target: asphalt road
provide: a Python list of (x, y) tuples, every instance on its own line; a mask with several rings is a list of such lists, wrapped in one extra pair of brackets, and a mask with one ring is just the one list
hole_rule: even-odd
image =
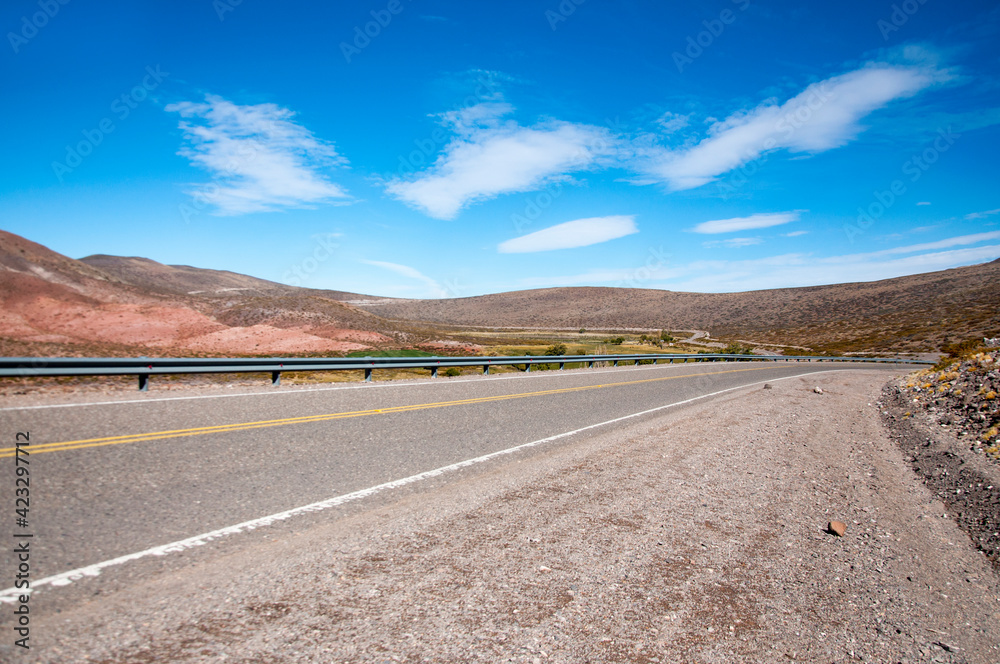
[[(10, 457), (15, 432), (30, 432), (32, 579), (38, 580), (224, 528), (565, 433), (724, 390), (819, 371), (843, 369), (844, 365), (812, 364), (707, 363), (668, 366), (567, 371), (304, 390), (262, 389), (260, 393), (181, 397), (150, 394), (115, 403), (78, 403), (71, 406), (2, 410), (2, 487), (13, 519), (14, 459)], [(853, 364), (850, 368), (897, 373), (905, 367)], [(13, 572), (0, 576), (0, 590), (12, 587)], [(60, 592), (52, 585), (37, 592)], [(225, 540), (255, 536), (239, 533)], [(601, 427), (573, 435), (587, 436)]]

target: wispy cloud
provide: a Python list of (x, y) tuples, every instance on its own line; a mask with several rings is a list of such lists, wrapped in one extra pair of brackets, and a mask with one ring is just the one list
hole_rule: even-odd
[(611, 216), (579, 219), (552, 226), (502, 243), (498, 246), (499, 253), (527, 253), (588, 246), (608, 241), (639, 232), (634, 220), (634, 216), (628, 215)]
[(846, 274), (851, 282), (872, 281), (941, 270), (989, 261), (1000, 257), (1000, 244), (974, 245), (1000, 239), (1000, 231), (948, 238), (930, 243), (915, 244), (872, 252), (819, 258), (808, 253), (792, 253), (747, 260), (701, 260), (683, 264), (676, 263), (655, 265), (636, 269), (600, 269), (572, 275), (521, 278), (518, 285), (525, 287), (550, 287), (604, 284), (654, 288), (691, 292), (731, 292), (844, 283)]
[(860, 256), (873, 257), (920, 252), (981, 243), (992, 240), (1000, 239), (1000, 231), (965, 235), (932, 242), (887, 249), (860, 255)]
[(648, 149), (639, 155), (637, 166), (645, 175), (666, 184), (673, 190), (683, 190), (701, 186), (767, 152), (786, 150), (792, 153), (818, 153), (845, 145), (862, 131), (861, 119), (895, 100), (911, 96), (946, 78), (947, 74), (928, 65), (907, 66), (873, 63), (861, 69), (827, 79), (809, 86), (799, 94), (783, 103), (768, 101), (752, 109), (735, 113), (711, 126), (708, 137), (693, 146), (674, 150), (665, 148)]
[(468, 204), (504, 194), (536, 190), (551, 182), (568, 178), (569, 174), (591, 168), (613, 151), (613, 141), (609, 130), (596, 126), (549, 120), (527, 127), (503, 118), (515, 110), (508, 103), (486, 102), (464, 109), (443, 114), (440, 120), (456, 134), (430, 169), (412, 178), (396, 178), (386, 183), (386, 192), (435, 218), (452, 220)]
[(694, 232), (705, 234), (717, 234), (772, 227), (797, 221), (804, 210), (797, 210), (788, 212), (755, 214), (748, 217), (742, 217), (705, 221), (690, 229)]
[(667, 281), (658, 281), (653, 287), (696, 292), (738, 292), (752, 290), (844, 283), (846, 274), (851, 282), (865, 282), (941, 270), (993, 260), (1000, 256), (1000, 244), (973, 245), (1000, 239), (1000, 231), (954, 237), (928, 243), (915, 244), (871, 252), (819, 258), (810, 254), (795, 253), (748, 260), (731, 261), (721, 260), (698, 261), (673, 267), (682, 274)]
[(723, 240), (710, 241), (702, 243), (705, 248), (716, 248), (720, 247), (731, 248), (740, 248), (750, 246), (758, 245), (763, 243), (763, 239), (758, 237), (751, 238), (731, 238)]
[(342, 187), (327, 180), (319, 170), (325, 167), (346, 165), (347, 161), (337, 153), (333, 145), (317, 138), (307, 129), (292, 121), (294, 112), (274, 104), (238, 105), (215, 95), (208, 95), (203, 103), (185, 101), (165, 106), (166, 111), (179, 113), (182, 119), (180, 123), (187, 145), (177, 153), (212, 174), (213, 183), (195, 185), (189, 193), (213, 207), (218, 215), (235, 215), (292, 208), (310, 207), (319, 203), (344, 202), (350, 197)]
[(385, 269), (412, 280), (422, 283), (424, 286), (424, 297), (431, 298), (441, 298), (448, 297), (449, 293), (441, 284), (412, 267), (404, 265), (389, 262), (369, 260), (362, 260), (361, 262), (366, 264)]
[(986, 218), (993, 215), (1000, 214), (1000, 208), (986, 211), (971, 213), (964, 216), (965, 220), (974, 220)]
[(809, 231), (803, 230), (795, 231), (783, 234), (781, 236), (791, 238), (794, 237), (798, 237), (809, 233)]

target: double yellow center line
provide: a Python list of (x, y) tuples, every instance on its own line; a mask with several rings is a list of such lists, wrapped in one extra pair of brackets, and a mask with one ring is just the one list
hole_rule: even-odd
[[(232, 432), (263, 428), (405, 412), (544, 396), (656, 382), (701, 376), (764, 370), (771, 367), (750, 368), (698, 373), (621, 382), (484, 397), (355, 411), (221, 425), (98, 438), (34, 445), (29, 448), (30, 454), (37, 454), (175, 438)], [(12, 457), (15, 453), (15, 448), (0, 448), (0, 458)]]

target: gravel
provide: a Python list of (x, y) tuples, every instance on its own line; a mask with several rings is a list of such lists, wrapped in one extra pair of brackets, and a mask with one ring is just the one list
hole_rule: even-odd
[[(846, 371), (777, 381), (696, 404), (619, 429), (558, 446), (377, 504), (331, 516), (328, 522), (296, 533), (294, 523), (257, 532), (237, 551), (138, 581), (131, 588), (97, 597), (61, 614), (45, 614), (44, 593), (38, 596), (30, 658), (0, 648), (0, 659), (39, 662), (600, 662), (1000, 662), (1000, 582), (993, 567), (953, 519), (954, 513), (910, 467), (911, 450), (894, 442), (881, 420), (891, 415), (888, 403), (878, 404), (887, 373)], [(842, 538), (826, 531), (833, 520), (846, 525)]]
[(1000, 465), (1000, 357), (1000, 350), (978, 353), (940, 371), (922, 371), (897, 385), (905, 416), (919, 415), (922, 423), (939, 425), (947, 432), (963, 439), (965, 444), (961, 446)]

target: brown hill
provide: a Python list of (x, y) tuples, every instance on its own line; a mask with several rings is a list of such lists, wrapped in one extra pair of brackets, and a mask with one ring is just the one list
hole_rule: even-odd
[(747, 339), (762, 342), (792, 344), (845, 352), (871, 350), (936, 351), (945, 339), (992, 335), (1000, 331), (1000, 261), (874, 282), (718, 294), (674, 292), (661, 290), (587, 287), (540, 289), (445, 300), (400, 300), (386, 299), (358, 302), (358, 306), (392, 319), (482, 327), (543, 327), (603, 329), (705, 329), (716, 337)]
[(148, 291), (173, 294), (198, 295), (207, 297), (224, 296), (235, 291), (242, 291), (257, 295), (297, 294), (307, 290), (316, 295), (337, 301), (352, 300), (364, 297), (359, 294), (339, 291), (303, 289), (233, 272), (180, 265), (165, 265), (149, 259), (140, 257), (123, 257), (98, 254), (80, 258), (80, 262), (112, 275), (120, 281)]
[(230, 272), (161, 264), (144, 258), (97, 255), (76, 261), (18, 236), (0, 230), (0, 352), (9, 355), (88, 354), (284, 354), (339, 351), (381, 345), (400, 345), (435, 338), (434, 326), (619, 329), (709, 330), (713, 337), (802, 346), (838, 352), (866, 351), (891, 352), (938, 350), (945, 341), (1000, 334), (1000, 261), (876, 282), (719, 294), (685, 293), (646, 289), (596, 288), (560, 288), (522, 291), (448, 300), (399, 300), (293, 287)]
[(6, 355), (237, 354), (281, 354), (348, 351), (390, 342), (399, 329), (378, 316), (348, 305), (323, 292), (289, 287), (233, 273), (178, 266), (166, 266), (147, 259), (93, 256), (83, 261), (68, 258), (14, 234), (0, 231), (0, 351)]

